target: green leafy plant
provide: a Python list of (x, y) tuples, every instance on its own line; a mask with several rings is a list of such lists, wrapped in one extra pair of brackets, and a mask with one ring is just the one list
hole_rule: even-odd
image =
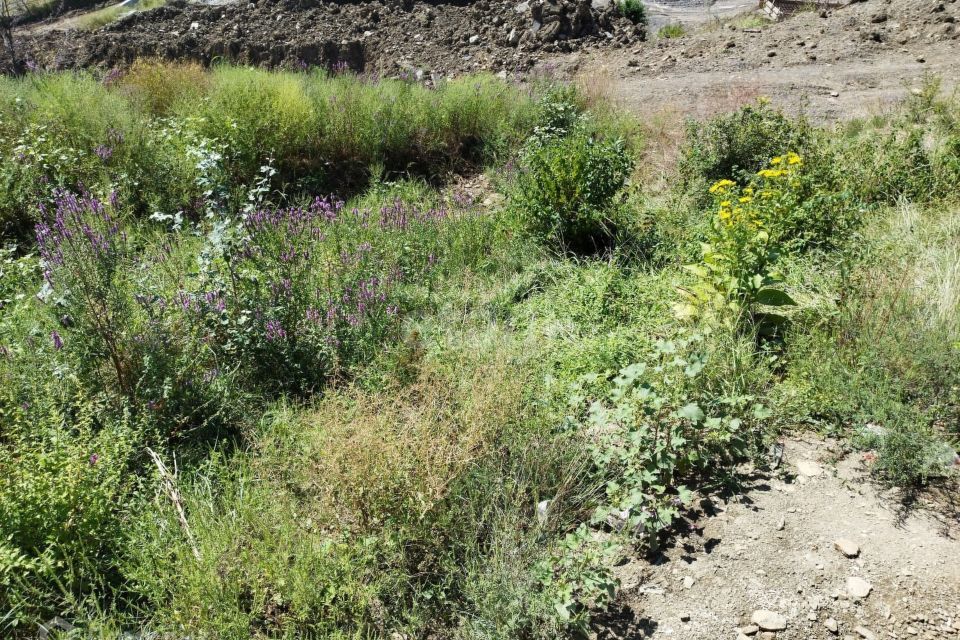
[[(769, 100), (761, 99), (754, 105), (747, 106), (729, 115), (719, 116), (705, 123), (689, 122), (687, 129), (687, 144), (682, 153), (678, 168), (681, 186), (689, 190), (698, 191), (720, 180), (729, 179), (742, 183), (749, 183), (758, 171), (764, 168), (770, 158), (791, 150), (809, 156), (808, 151), (814, 141), (812, 126), (803, 118), (793, 119), (771, 106)], [(807, 156), (808, 164), (813, 160)]]
[(579, 130), (563, 137), (541, 140), (530, 146), (524, 155), (511, 205), (522, 226), (531, 234), (556, 249), (588, 253), (608, 245), (614, 229), (614, 198), (623, 189), (633, 164), (622, 139), (606, 141)]
[(602, 539), (583, 522), (578, 528), (563, 537), (549, 558), (538, 564), (535, 570), (539, 576), (542, 595), (548, 602), (554, 621), (559, 627), (575, 633), (585, 633), (589, 630), (590, 611), (603, 609), (614, 600), (620, 582), (612, 574), (612, 566), (618, 555), (619, 547), (614, 541)]
[(618, 0), (617, 6), (620, 12), (628, 19), (635, 24), (640, 25), (646, 25), (649, 20), (646, 8), (641, 0)]
[[(623, 368), (613, 380), (606, 397), (589, 403), (585, 414), (573, 423), (583, 432), (595, 476), (603, 484), (604, 494), (592, 520), (593, 524), (606, 526), (647, 544), (656, 545), (659, 534), (673, 525), (683, 507), (690, 504), (693, 495), (687, 484), (699, 475), (719, 474), (750, 454), (762, 435), (759, 425), (770, 413), (748, 395), (716, 396), (697, 384), (709, 359), (709, 354), (698, 349), (702, 339), (694, 337), (658, 343), (651, 364), (637, 363)], [(595, 376), (587, 376), (570, 399), (575, 411), (590, 399), (582, 390), (591, 388)]]
[(779, 331), (785, 319), (777, 314), (761, 312), (761, 307), (777, 307), (794, 306), (796, 302), (779, 286), (783, 278), (775, 267), (782, 247), (770, 231), (794, 204), (793, 191), (798, 184), (795, 178), (803, 161), (796, 153), (772, 159), (770, 168), (759, 171), (760, 181), (755, 186), (740, 188), (732, 180), (720, 180), (709, 189), (716, 201), (716, 213), (712, 216), (707, 241), (702, 246), (702, 262), (685, 268), (697, 278), (695, 285), (679, 290), (686, 300), (675, 307), (680, 318), (703, 317), (709, 322), (718, 322), (732, 329), (748, 325), (757, 327), (762, 335)]

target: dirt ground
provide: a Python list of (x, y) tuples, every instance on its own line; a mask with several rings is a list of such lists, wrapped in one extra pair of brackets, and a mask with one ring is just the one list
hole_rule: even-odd
[[(655, 560), (637, 559), (617, 568), (623, 589), (616, 606), (600, 625), (597, 640), (652, 638), (695, 640), (770, 638), (779, 640), (915, 638), (936, 640), (960, 637), (960, 513), (949, 500), (924, 500), (905, 511), (899, 490), (880, 490), (865, 474), (863, 454), (844, 455), (834, 442), (794, 439), (786, 440), (783, 465), (772, 476), (753, 475), (741, 495), (705, 501), (702, 516), (691, 530)], [(782, 616), (785, 629), (771, 633), (756, 629), (750, 620), (758, 609)], [(847, 540), (857, 555), (849, 557), (835, 547), (838, 541)], [(850, 582), (851, 578), (865, 581), (868, 587)], [(857, 587), (869, 588), (869, 593), (857, 592)]]
[(606, 89), (624, 105), (645, 116), (668, 113), (699, 118), (733, 109), (762, 96), (793, 112), (804, 112), (819, 121), (826, 122), (868, 116), (887, 110), (932, 75), (940, 78), (946, 90), (954, 90), (960, 77), (960, 2), (938, 2), (931, 0), (870, 0), (827, 12), (805, 11), (778, 23), (757, 27), (736, 26), (744, 20), (717, 19), (691, 27), (688, 35), (673, 39), (661, 39), (619, 51), (587, 51), (553, 60), (569, 73), (592, 78), (605, 78)]

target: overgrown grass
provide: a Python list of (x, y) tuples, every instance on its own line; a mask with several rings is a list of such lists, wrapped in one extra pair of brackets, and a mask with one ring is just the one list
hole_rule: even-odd
[[(785, 429), (816, 428), (869, 450), (878, 480), (916, 488), (949, 473), (957, 437), (960, 333), (957, 102), (930, 86), (889, 117), (826, 131), (762, 104), (693, 127), (667, 193), (638, 182), (639, 126), (596, 95), (558, 86), (521, 90), (490, 77), (462, 78), (435, 87), (346, 76), (139, 63), (122, 75), (55, 74), (0, 82), (0, 171), (6, 240), (0, 261), (0, 623), (4, 635), (33, 638), (37, 624), (59, 614), (90, 636), (139, 631), (202, 637), (445, 637), (466, 639), (582, 637), (618, 588), (611, 568), (626, 554), (654, 550), (683, 521), (695, 495), (725, 484), (747, 458), (762, 468), (767, 445)], [(453, 177), (487, 168), (495, 188), (473, 179), (465, 192)]]
[[(415, 175), (438, 180), (451, 171), (471, 171), (502, 158), (519, 145), (532, 128), (537, 106), (527, 93), (491, 77), (479, 76), (445, 82), (435, 89), (400, 81), (371, 82), (354, 76), (331, 76), (323, 72), (279, 73), (223, 67), (206, 74), (191, 66), (139, 63), (127, 73), (99, 79), (87, 73), (44, 75), (3, 81), (0, 94), (11, 97), (0, 115), (0, 179), (3, 185), (1, 225), (6, 235), (27, 234), (37, 218), (35, 204), (50, 200), (53, 189), (82, 185), (104, 197), (125, 180), (136, 180), (138, 189), (117, 189), (140, 215), (201, 215), (204, 201), (216, 196), (242, 198), (254, 184), (292, 199), (307, 193), (362, 190), (371, 178)], [(268, 163), (275, 170), (264, 182), (261, 168)], [(216, 180), (223, 193), (211, 194), (208, 186)], [(225, 173), (226, 181), (212, 174)]]

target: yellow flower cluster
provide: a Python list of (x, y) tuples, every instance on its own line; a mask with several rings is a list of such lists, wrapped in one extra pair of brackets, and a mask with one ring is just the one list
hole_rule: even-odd
[(712, 194), (722, 194), (729, 190), (732, 187), (736, 186), (736, 183), (733, 181), (728, 179), (724, 179), (717, 182), (712, 186), (710, 187), (709, 192)]
[(769, 168), (759, 171), (758, 175), (765, 178), (778, 178), (791, 174), (791, 167), (797, 167), (802, 164), (802, 158), (796, 153), (791, 152), (783, 156), (778, 156), (773, 158), (770, 163), (774, 168)]

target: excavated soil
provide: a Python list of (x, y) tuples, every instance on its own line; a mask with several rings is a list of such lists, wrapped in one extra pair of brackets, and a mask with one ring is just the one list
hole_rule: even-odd
[(481, 0), (473, 3), (439, 3), (408, 0), (353, 3), (323, 2), (319, 0), (257, 0), (209, 6), (174, 3), (158, 9), (132, 14), (111, 25), (91, 32), (60, 28), (64, 21), (36, 27), (24, 40), (30, 59), (43, 68), (59, 68), (125, 65), (140, 57), (197, 60), (208, 64), (220, 58), (254, 65), (297, 67), (317, 65), (388, 74), (410, 73), (423, 75), (485, 70), (523, 73), (532, 67), (545, 55), (567, 52), (590, 46), (612, 48), (634, 45), (644, 37), (645, 31), (610, 8), (594, 7), (589, 0), (535, 0), (518, 5), (512, 1)]

